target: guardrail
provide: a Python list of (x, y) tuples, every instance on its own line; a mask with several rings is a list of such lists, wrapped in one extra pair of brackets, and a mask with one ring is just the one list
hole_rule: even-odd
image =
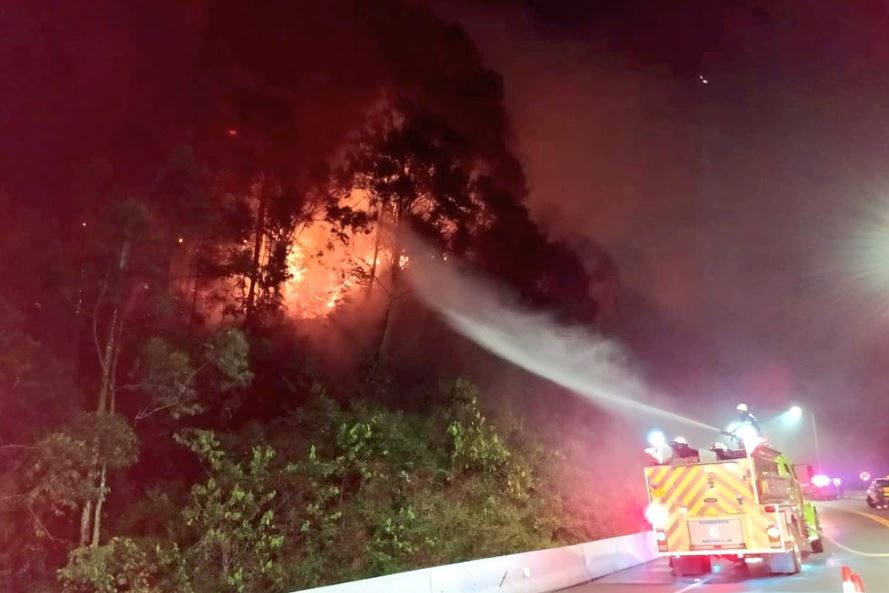
[(544, 593), (583, 583), (652, 560), (656, 557), (656, 544), (652, 531), (639, 533), (570, 546), (534, 551), (427, 568), (368, 579), (310, 589), (294, 593)]

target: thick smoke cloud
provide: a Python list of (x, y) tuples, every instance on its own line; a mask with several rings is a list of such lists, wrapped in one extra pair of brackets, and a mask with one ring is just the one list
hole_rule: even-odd
[(727, 415), (737, 401), (747, 401), (766, 418), (797, 402), (822, 418), (859, 428), (859, 438), (824, 425), (822, 437), (826, 470), (851, 474), (879, 462), (869, 451), (886, 435), (885, 427), (870, 412), (888, 393), (878, 369), (886, 351), (877, 307), (858, 290), (849, 249), (869, 207), (886, 191), (883, 145), (889, 121), (877, 106), (889, 96), (883, 72), (889, 59), (880, 38), (888, 15), (875, 4), (863, 3), (849, 9), (752, 2), (716, 10), (710, 2), (659, 9), (648, 4), (596, 9), (562, 2), (563, 12), (541, 11), (539, 2), (503, 2), (483, 8), (460, 2), (437, 4), (441, 13), (464, 22), (492, 65), (503, 72), (517, 149), (527, 170), (531, 211), (558, 237), (595, 237), (614, 255), (625, 289), (609, 329), (624, 338), (655, 380), (702, 413)]

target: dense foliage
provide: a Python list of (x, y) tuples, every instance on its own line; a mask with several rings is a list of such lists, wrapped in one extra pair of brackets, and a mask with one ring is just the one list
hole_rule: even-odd
[[(480, 356), (414, 299), (401, 272), (413, 262), (399, 232), (408, 228), (426, 239), (434, 257), (458, 257), (507, 286), (529, 306), (544, 308), (565, 321), (594, 324), (599, 315), (591, 284), (614, 279), (605, 254), (586, 259), (542, 233), (525, 210), (521, 168), (507, 149), (500, 77), (484, 67), (467, 36), (412, 3), (386, 0), (387, 9), (365, 13), (357, 3), (254, 3), (216, 0), (197, 16), (190, 74), (197, 90), (185, 119), (188, 132), (158, 132), (152, 147), (139, 152), (132, 141), (98, 154), (83, 149), (60, 187), (67, 204), (30, 202), (2, 193), (1, 252), (21, 256), (1, 263), (8, 278), (0, 294), (0, 589), (14, 591), (61, 590), (67, 593), (278, 591), (565, 543), (612, 533), (627, 526), (577, 512), (592, 507), (580, 492), (567, 492), (559, 476), (572, 471), (556, 447), (459, 375), (506, 370), (503, 364)], [(292, 262), (303, 233), (313, 233), (315, 250), (298, 256), (328, 263), (339, 290), (326, 315), (309, 319), (289, 314), (285, 298), (304, 271)], [(344, 103), (335, 77), (349, 70), (333, 48), (300, 47), (321, 22), (333, 39), (373, 40), (377, 53), (358, 93)], [(371, 256), (333, 261), (336, 250), (354, 250), (370, 237)], [(306, 80), (316, 80), (336, 117), (307, 95)], [(391, 44), (395, 30), (428, 51), (403, 52)], [(330, 136), (308, 142), (318, 123), (311, 110), (329, 123)], [(318, 63), (304, 60), (315, 49)]]

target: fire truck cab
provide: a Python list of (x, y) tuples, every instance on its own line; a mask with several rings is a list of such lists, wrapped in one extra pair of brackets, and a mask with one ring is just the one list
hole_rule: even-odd
[(795, 574), (801, 570), (802, 551), (821, 552), (820, 526), (815, 506), (805, 500), (794, 468), (781, 453), (763, 441), (736, 451), (716, 444), (706, 449), (694, 449), (683, 443), (675, 442), (663, 446), (660, 455), (652, 455), (653, 465), (644, 468), (649, 500), (646, 516), (654, 530), (659, 555), (670, 557), (674, 574), (681, 576), (709, 573), (713, 558), (727, 558), (735, 561), (764, 562), (775, 574)]

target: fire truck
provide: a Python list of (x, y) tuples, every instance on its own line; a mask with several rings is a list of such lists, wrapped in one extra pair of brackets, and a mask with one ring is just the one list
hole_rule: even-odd
[(694, 449), (684, 442), (671, 442), (647, 451), (652, 458), (652, 465), (644, 468), (649, 500), (646, 517), (653, 527), (659, 556), (668, 557), (674, 574), (678, 576), (702, 575), (711, 571), (713, 560), (720, 558), (749, 563), (764, 562), (773, 574), (795, 574), (801, 570), (802, 552), (822, 553), (821, 531), (817, 511), (812, 503), (804, 499), (796, 470), (782, 454), (761, 438), (734, 450), (723, 443), (714, 443), (703, 449)]

